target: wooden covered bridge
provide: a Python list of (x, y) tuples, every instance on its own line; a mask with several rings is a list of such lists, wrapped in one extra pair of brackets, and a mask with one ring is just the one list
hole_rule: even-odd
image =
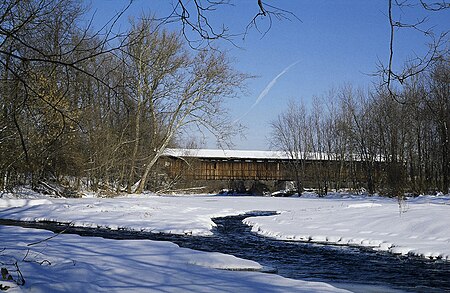
[[(296, 162), (284, 152), (278, 151), (223, 150), (219, 149), (166, 149), (163, 160), (163, 167), (170, 178), (181, 177), (188, 181), (258, 181), (271, 182), (295, 181), (296, 173), (293, 167)], [(319, 188), (325, 185), (335, 188), (347, 187), (361, 185), (365, 180), (362, 161), (354, 159), (340, 160), (321, 154), (310, 153), (302, 156), (301, 165), (300, 179), (304, 187)]]
[(224, 150), (202, 149), (167, 149), (165, 153), (166, 160), (165, 164), (172, 176), (183, 173), (184, 176), (194, 180), (293, 180), (291, 174), (286, 170), (285, 165), (290, 159), (282, 152), (270, 151)]

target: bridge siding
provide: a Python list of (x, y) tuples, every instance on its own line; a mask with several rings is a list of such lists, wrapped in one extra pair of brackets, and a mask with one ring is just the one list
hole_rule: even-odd
[(227, 180), (231, 179), (250, 180), (284, 180), (291, 179), (286, 176), (287, 175), (282, 173), (279, 162), (272, 162), (264, 161), (258, 162), (236, 161), (204, 161), (206, 160), (200, 162), (200, 172), (194, 172), (194, 178), (198, 180)]
[[(165, 172), (172, 178), (176, 178), (180, 176), (187, 180), (198, 180), (202, 181), (217, 180), (248, 180), (271, 181), (295, 181), (295, 176), (292, 167), (287, 160), (234, 159), (200, 158), (194, 158), (164, 157)], [(314, 186), (325, 180), (330, 183), (338, 183), (343, 186), (349, 186), (366, 181), (363, 169), (363, 162), (357, 161), (304, 160), (304, 168), (300, 175), (302, 181), (305, 185)], [(375, 176), (379, 176), (378, 165)]]
[[(173, 179), (182, 179), (179, 181), (189, 185), (196, 182), (207, 181), (211, 181), (212, 185), (222, 181), (270, 181), (274, 182), (281, 181), (295, 181), (295, 173), (293, 170), (293, 162), (288, 159), (284, 158), (277, 159), (272, 157), (265, 159), (259, 157), (248, 158), (242, 157), (238, 158), (210, 157), (205, 157), (184, 156), (179, 154), (173, 155), (168, 154), (160, 159), (159, 164), (164, 174)], [(322, 188), (325, 186), (332, 188), (357, 188), (366, 184), (365, 162), (356, 160), (325, 160), (307, 159), (302, 161), (302, 170), (299, 175), (303, 186), (310, 188)], [(381, 180), (381, 173), (384, 167), (384, 162), (376, 162), (374, 172), (375, 181)]]
[(169, 174), (173, 175), (178, 174), (182, 174), (186, 179), (201, 180), (292, 180), (291, 176), (281, 167), (282, 162), (260, 160), (256, 161), (238, 160), (192, 160), (189, 163), (190, 167), (185, 163), (187, 162), (177, 159), (170, 160)]

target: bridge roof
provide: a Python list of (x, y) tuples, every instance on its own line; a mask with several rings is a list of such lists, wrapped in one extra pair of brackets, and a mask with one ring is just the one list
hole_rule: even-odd
[[(221, 159), (228, 160), (232, 159), (249, 160), (290, 160), (293, 158), (283, 151), (270, 151), (248, 150), (234, 150), (212, 149), (181, 149), (167, 148), (164, 153), (165, 156), (182, 157)], [(299, 158), (307, 159), (312, 160), (322, 160), (328, 157), (326, 154), (312, 153), (308, 153), (306, 154), (302, 154)]]

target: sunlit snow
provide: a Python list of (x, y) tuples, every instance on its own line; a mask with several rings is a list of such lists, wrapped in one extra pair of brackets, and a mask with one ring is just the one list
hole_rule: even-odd
[[(57, 221), (77, 226), (196, 235), (209, 235), (214, 224), (211, 218), (241, 214), (253, 211), (277, 211), (278, 215), (248, 218), (243, 221), (252, 227), (253, 232), (283, 240), (294, 240), (363, 246), (392, 253), (450, 260), (450, 196), (424, 196), (407, 200), (399, 204), (396, 199), (357, 196), (349, 194), (319, 198), (311, 196), (286, 198), (211, 196), (166, 196), (138, 195), (116, 198), (56, 199), (31, 196), (27, 199), (5, 194), (0, 200), (0, 218), (30, 221)], [(289, 291), (338, 291), (338, 289), (325, 284), (296, 281), (257, 272), (240, 272), (220, 271), (210, 268), (258, 270), (259, 264), (216, 253), (202, 253), (180, 248), (170, 243), (139, 240), (109, 240), (97, 238), (87, 238), (71, 235), (59, 235), (41, 246), (31, 247), (37, 261), (48, 259), (53, 265), (46, 267), (21, 262), (27, 275), (32, 276), (27, 286), (38, 288), (36, 292), (63, 290), (68, 286), (76, 291), (80, 285), (92, 290), (119, 291), (123, 288), (141, 291), (155, 290), (178, 291), (210, 291), (219, 288), (223, 291), (236, 291), (238, 287), (247, 291), (260, 292), (262, 288), (275, 292), (291, 287)], [(21, 260), (27, 248), (26, 244), (46, 237), (53, 233), (13, 227), (1, 227), (1, 243), (6, 249), (1, 255), (12, 255)], [(42, 279), (52, 278), (48, 282)]]

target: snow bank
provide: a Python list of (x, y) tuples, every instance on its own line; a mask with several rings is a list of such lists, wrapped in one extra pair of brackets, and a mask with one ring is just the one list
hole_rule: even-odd
[(61, 234), (49, 240), (31, 246), (27, 245), (55, 235), (51, 232), (40, 230), (0, 226), (0, 241), (3, 249), (0, 254), (1, 267), (7, 267), (13, 278), (17, 279), (17, 270), (12, 264), (16, 262), (26, 281), (25, 285), (20, 287), (11, 282), (0, 281), (1, 285), (13, 287), (6, 292), (124, 292), (128, 291), (137, 292), (299, 292), (349, 292), (324, 283), (293, 280), (257, 272), (241, 272), (217, 270), (212, 268), (239, 270), (252, 270), (259, 269), (260, 265), (254, 262), (218, 253), (206, 253), (178, 247), (174, 243), (143, 240), (111, 240), (100, 238)]
[(110, 199), (89, 198), (79, 199), (48, 199), (40, 204), (31, 201), (25, 204), (6, 204), (7, 208), (0, 211), (0, 218), (30, 221), (57, 221), (80, 226), (193, 235), (210, 235), (215, 223), (210, 219), (217, 217), (242, 214), (252, 211), (277, 211), (281, 214), (268, 217), (254, 217), (245, 219), (245, 223), (252, 226), (253, 232), (283, 240), (293, 240), (364, 246), (392, 253), (450, 260), (450, 198), (443, 196), (425, 196), (409, 199), (400, 206), (396, 200), (379, 197), (368, 197), (348, 194), (344, 196), (333, 195), (327, 198), (301, 198), (241, 197), (218, 196), (178, 197), (171, 196), (163, 197), (151, 195), (125, 197)]
[(46, 204), (52, 204), (52, 202), (46, 199), (1, 199), (0, 197), (0, 208), (4, 208), (25, 207), (29, 207)]
[(49, 197), (40, 193), (34, 191), (30, 188), (24, 187), (18, 187), (12, 192), (0, 192), (0, 209), (6, 208), (19, 207), (27, 207), (45, 204), (49, 204), (53, 203), (49, 200)]
[(282, 240), (293, 240), (335, 244), (363, 246), (396, 254), (417, 256), (432, 259), (450, 260), (450, 203), (449, 199), (428, 197), (428, 199), (413, 199), (400, 205), (396, 200), (379, 198), (346, 200), (338, 199), (331, 200), (302, 201), (298, 206), (292, 207), (279, 215), (268, 217), (248, 218), (243, 221), (252, 227), (252, 231), (262, 235)]

